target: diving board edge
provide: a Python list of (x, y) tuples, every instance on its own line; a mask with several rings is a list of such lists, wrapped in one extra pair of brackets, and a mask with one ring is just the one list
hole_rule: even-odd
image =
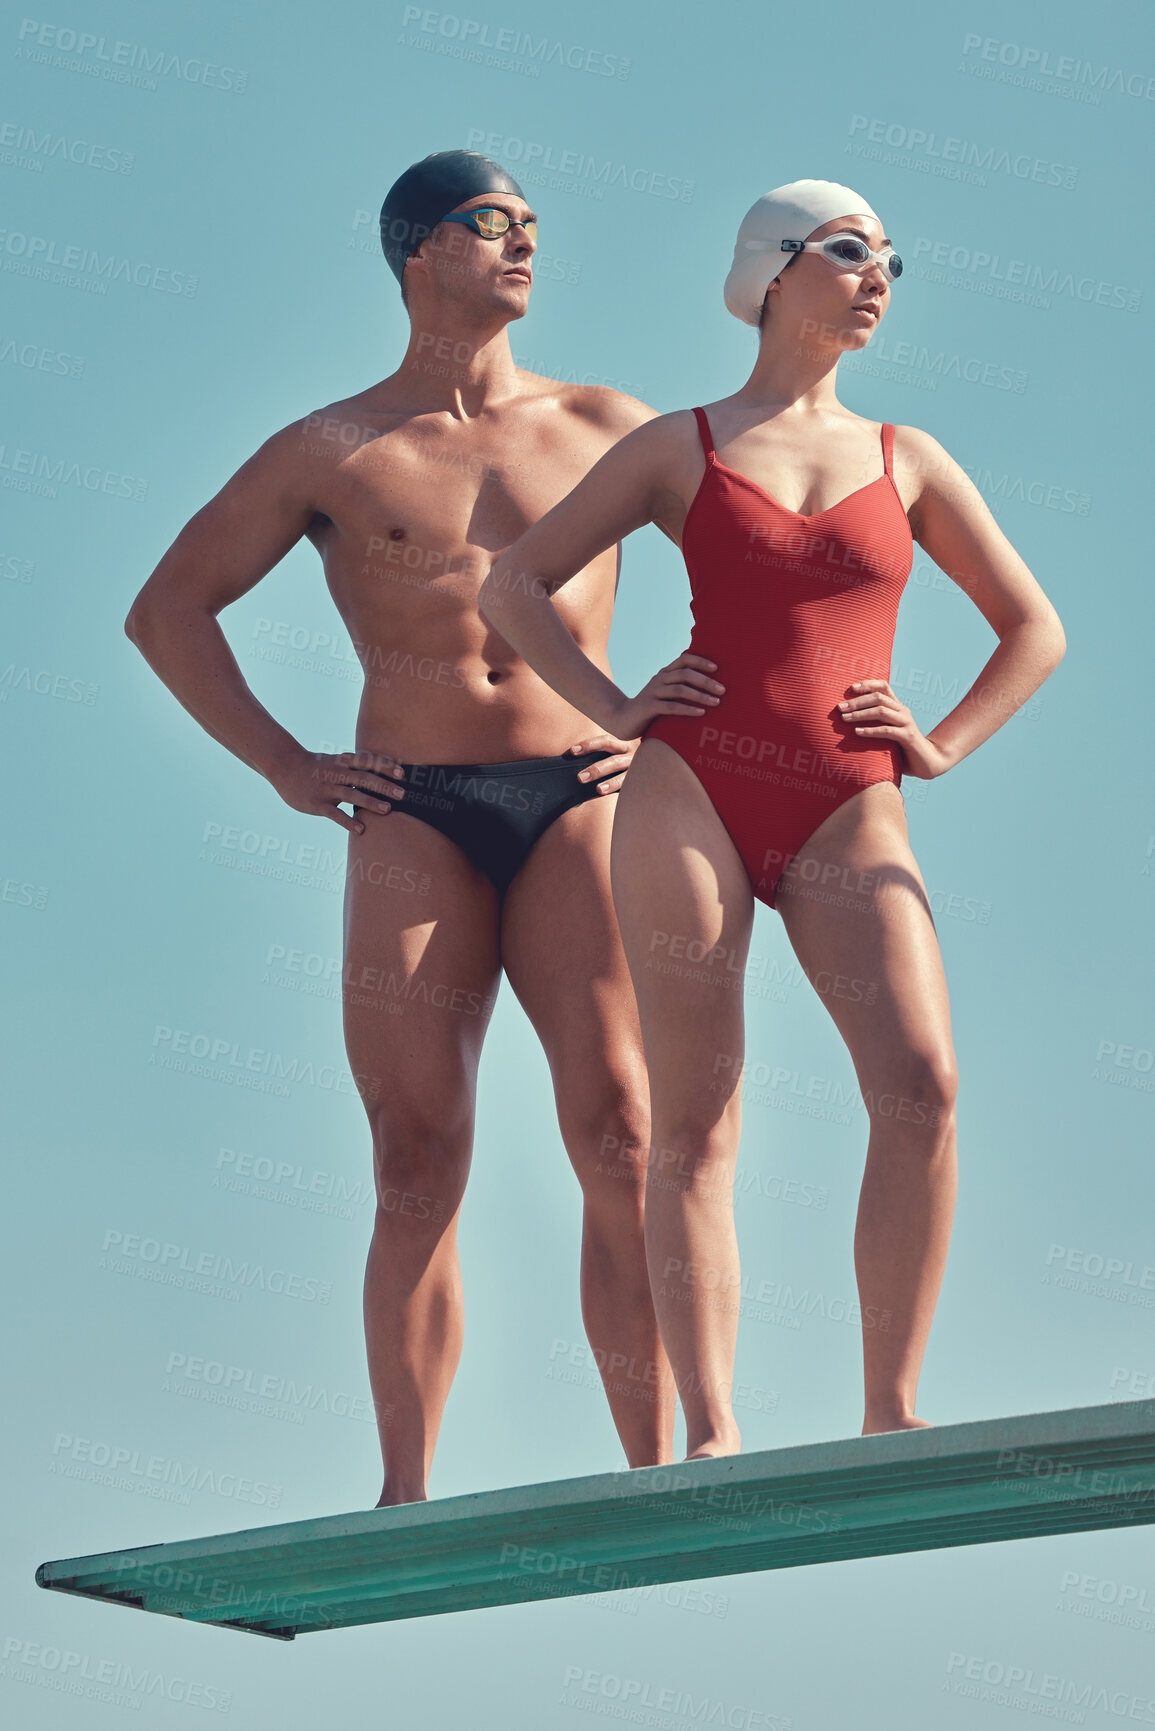
[[(1155, 1522), (1155, 1399), (924, 1428), (466, 1495), (44, 1563), (36, 1572), (39, 1586), (286, 1640), (304, 1632), (478, 1607), (612, 1591), (637, 1586), (884, 1554)], [(562, 1571), (559, 1583), (534, 1576), (541, 1557)], [(819, 1518), (804, 1532), (802, 1509)]]

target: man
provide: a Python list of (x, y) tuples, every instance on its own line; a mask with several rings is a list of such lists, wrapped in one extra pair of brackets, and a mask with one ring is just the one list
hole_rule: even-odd
[[(633, 993), (617, 930), (609, 884), (609, 841), (616, 793), (635, 745), (606, 737), (548, 688), (480, 618), (475, 599), (493, 558), (571, 489), (605, 451), (654, 412), (614, 390), (562, 385), (514, 367), (506, 327), (528, 310), (537, 222), (518, 185), (490, 158), (456, 150), (428, 157), (400, 176), (381, 210), (382, 244), (412, 321), (406, 355), (391, 376), (274, 434), (182, 531), (134, 602), (125, 629), (157, 673), (205, 730), (265, 777), (293, 809), (331, 819), (350, 832), (343, 977), (346, 1044), (353, 1074), (381, 1079), (361, 1092), (373, 1133), (377, 1207), (364, 1289), (367, 1348), (385, 1469), (379, 1506), (421, 1499), (460, 1350), (464, 1322), (455, 1232), (472, 1150), (476, 1073), (489, 1012), (503, 968), (548, 1055), (562, 1136), (584, 1197), (581, 1285), (584, 1322), (627, 1459), (635, 1467), (671, 1459), (674, 1389), (653, 1316), (642, 1239), (649, 1100)], [(313, 542), (366, 674), (353, 753), (310, 753), (251, 694), (216, 617), (263, 578), (304, 535)], [(564, 610), (579, 643), (604, 668), (619, 557), (611, 549), (567, 586)]]

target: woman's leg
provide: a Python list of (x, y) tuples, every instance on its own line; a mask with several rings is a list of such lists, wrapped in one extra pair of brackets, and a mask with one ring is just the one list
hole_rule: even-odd
[(799, 961), (834, 1020), (850, 1051), (869, 1120), (869, 1139), (855, 1234), (855, 1260), (863, 1322), (865, 1404), (863, 1434), (918, 1426), (926, 1422), (914, 1417), (917, 1383), (946, 1262), (956, 1190), (955, 1104), (956, 1076), (946, 984), (927, 893), (907, 838), (904, 806), (898, 789), (888, 782), (866, 789), (832, 814), (809, 840), (781, 885), (775, 902)]
[(663, 742), (649, 739), (639, 748), (619, 797), (612, 842), (612, 878), (615, 906), (637, 998), (650, 1085), (651, 1137), (645, 1211), (646, 1254), (656, 1313), (686, 1418), (688, 1457), (735, 1453), (741, 1445), (730, 1402), (740, 1300), (738, 1255), (732, 1208), (732, 1184), (740, 1127), (740, 1100), (736, 1089), (743, 1053), (743, 977), (754, 905), (748, 876), (709, 798), (692, 769)]

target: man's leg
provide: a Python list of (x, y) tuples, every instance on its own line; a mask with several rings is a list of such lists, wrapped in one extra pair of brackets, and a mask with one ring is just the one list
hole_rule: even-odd
[(500, 974), (497, 898), (492, 886), (455, 845), (429, 826), (398, 811), (383, 816), (363, 811), (364, 835), (351, 837), (345, 908), (344, 1012), (347, 1049), (353, 1073), (373, 1080), (363, 1098), (372, 1129), (377, 1206), (365, 1280), (365, 1324), (371, 1384), (386, 1469), (379, 1506), (423, 1499), (442, 1416), (462, 1347), (463, 1311), (456, 1226), (472, 1153), (477, 1065)]
[(632, 1467), (671, 1461), (675, 1392), (653, 1309), (644, 1248), (644, 1204), (649, 1136), (649, 1094), (634, 994), (614, 914), (609, 873), (609, 848), (616, 796), (593, 799), (562, 814), (541, 837), (506, 895), (502, 931), (502, 958), (511, 984), (539, 1036), (551, 1068), (560, 1129), (584, 1199), (581, 1275), (582, 1314), (625, 1454)]

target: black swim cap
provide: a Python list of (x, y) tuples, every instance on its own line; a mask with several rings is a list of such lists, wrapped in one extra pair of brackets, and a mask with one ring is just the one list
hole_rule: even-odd
[(388, 191), (380, 213), (381, 242), (386, 261), (400, 283), (407, 260), (442, 218), (462, 203), (482, 194), (501, 192), (525, 197), (515, 180), (497, 162), (475, 151), (453, 150), (432, 154), (407, 169)]

